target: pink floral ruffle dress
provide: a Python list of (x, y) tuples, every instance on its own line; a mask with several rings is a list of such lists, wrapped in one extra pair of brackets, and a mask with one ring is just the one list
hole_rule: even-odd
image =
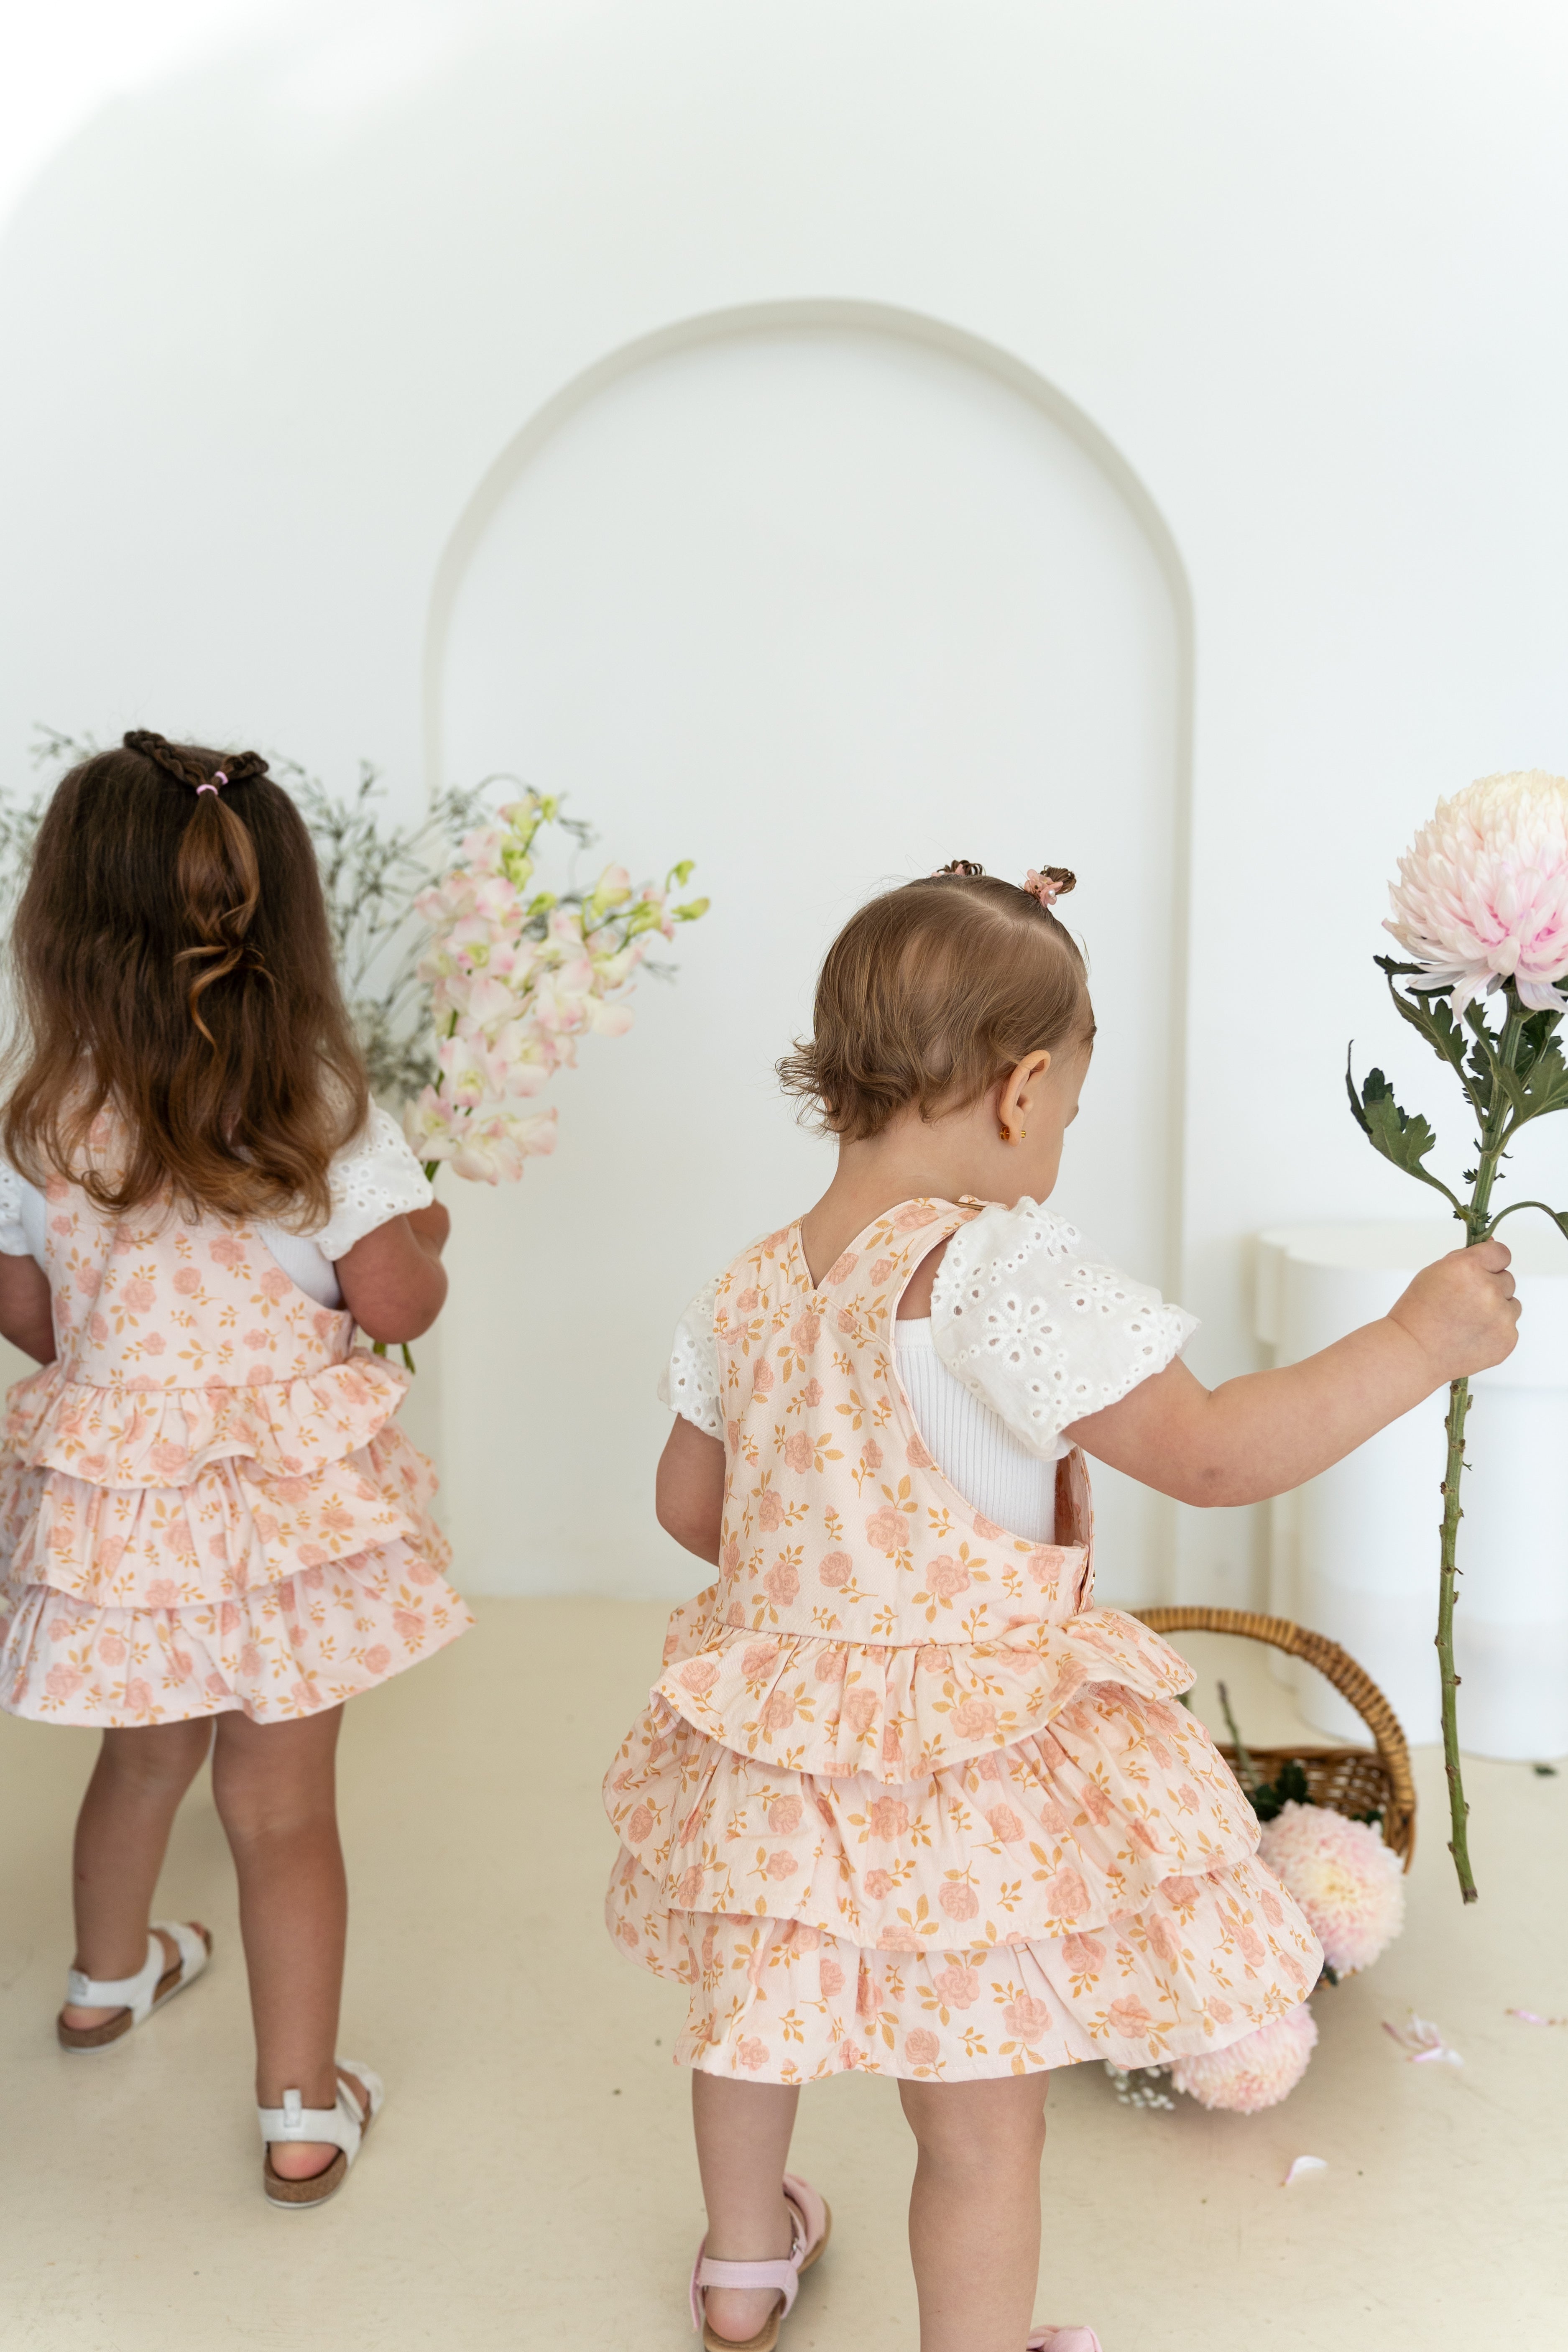
[(354, 1344), (353, 1315), (320, 1306), (295, 1285), (254, 1230), (212, 1218), (190, 1224), (149, 1210), (118, 1221), (100, 1214), (82, 1192), (57, 1179), (47, 1187), (47, 1257), (58, 1357), (10, 1391), (0, 1465), (0, 1705), (14, 1714), (76, 1725), (137, 1726), (239, 1709), (261, 1723), (306, 1715), (374, 1685), (449, 1642), (472, 1622), (443, 1575), (449, 1549), (427, 1513), (435, 1475), (392, 1419), (408, 1385), (402, 1370)]
[[(978, 1213), (973, 1207), (916, 1201), (877, 1221), (813, 1286), (795, 1227), (768, 1236), (721, 1278), (713, 1315), (727, 1467), (721, 1580), (673, 1613), (661, 1675), (605, 1778), (605, 1807), (623, 1844), (606, 1902), (611, 1931), (630, 1958), (689, 1988), (678, 2061), (715, 2072), (789, 2084), (854, 2067), (904, 2076), (974, 2079), (1099, 2058), (1130, 2068), (1224, 2045), (1297, 2004), (1318, 1978), (1321, 1951), (1294, 1903), (1257, 1859), (1258, 1821), (1200, 1723), (1174, 1701), (1194, 1678), (1180, 1657), (1131, 1616), (1093, 1605), (1089, 1483), (1076, 1448), (1058, 1466), (1056, 1543), (1032, 1544), (984, 1518), (932, 1463), (895, 1370), (891, 1322), (913, 1268)], [(995, 1271), (989, 1343), (1016, 1359), (1022, 1394), (1073, 1390), (1071, 1332), (1016, 1301)], [(1135, 1315), (1122, 1320), (1148, 1360), (1123, 1385), (1167, 1361), (1189, 1322), (1161, 1348)], [(1063, 1318), (1102, 1311), (1091, 1285), (1066, 1285)]]

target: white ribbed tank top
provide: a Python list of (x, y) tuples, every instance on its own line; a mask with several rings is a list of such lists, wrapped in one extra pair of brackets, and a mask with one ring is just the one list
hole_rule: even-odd
[(1054, 1542), (1056, 1463), (1071, 1450), (1066, 1438), (1058, 1439), (1055, 1454), (1045, 1460), (1026, 1449), (998, 1417), (952, 1372), (936, 1353), (930, 1318), (894, 1320), (896, 1366), (923, 1441), (949, 1483), (977, 1510), (1000, 1527), (1037, 1543)]

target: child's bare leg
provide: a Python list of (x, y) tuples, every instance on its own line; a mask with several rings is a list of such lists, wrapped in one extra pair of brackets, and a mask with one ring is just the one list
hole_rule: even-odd
[[(793, 2222), (784, 2197), (783, 2181), (799, 2095), (797, 2087), (740, 2081), (698, 2070), (692, 2074), (693, 2122), (708, 2221), (706, 2252), (717, 2260), (753, 2262), (789, 2256), (793, 2243)], [(706, 2300), (708, 2321), (714, 2333), (742, 2342), (761, 2331), (777, 2303), (777, 2292), (709, 2289)]]
[[(342, 1709), (335, 1707), (305, 1718), (261, 1726), (237, 1713), (221, 1717), (212, 1765), (215, 1799), (235, 1860), (257, 2047), (257, 2096), (259, 2105), (278, 2107), (287, 2089), (297, 2089), (306, 2107), (331, 2108), (336, 2095), (335, 2050), (347, 1924), (346, 1882), (336, 1821), (334, 1762)], [(273, 2168), (283, 2177), (303, 2179), (325, 2168), (337, 2152), (326, 2144), (303, 2141), (272, 2147)]]
[[(212, 1729), (209, 1717), (107, 1730), (78, 1817), (73, 1854), (73, 1900), (77, 1942), (74, 1966), (90, 1978), (111, 1981), (138, 1974), (147, 1959), (150, 1912), (174, 1814), (206, 1755)], [(61, 2016), (73, 2028), (106, 2023), (116, 2010), (66, 2004)], [(161, 1937), (169, 1966), (179, 1959), (171, 1937)]]
[(900, 2096), (920, 2148), (910, 2210), (910, 2237), (921, 2313), (921, 2352), (1021, 2352), (1028, 2332), (1038, 2267), (1040, 2226), (1039, 2168), (1045, 2137), (1044, 2104), (1048, 2075), (1042, 2073), (956, 2084), (901, 2080)]

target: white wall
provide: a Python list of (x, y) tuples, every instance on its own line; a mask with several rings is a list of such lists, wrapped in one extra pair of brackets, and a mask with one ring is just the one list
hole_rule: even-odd
[[(1392, 1058), (1371, 964), (1393, 856), (1434, 797), (1491, 768), (1568, 764), (1561, 391), (1568, 320), (1567, 35), (1557, 12), (1520, 5), (1064, 5), (1047, 0), (576, 0), (489, 8), (318, 9), (226, 63), (107, 112), (44, 173), (0, 242), (1, 745), (14, 772), (35, 719), (109, 730), (139, 721), (279, 745), (344, 775), (363, 751), (416, 784), (426, 734), (435, 623), (450, 606), (454, 673), (483, 638), (456, 630), (487, 478), (564, 388), (637, 340), (736, 307), (816, 301), (891, 306), (1006, 353), (1085, 419), (1167, 529), (1191, 593), (1194, 651), (1181, 1295), (1205, 1319), (1192, 1359), (1211, 1378), (1248, 1364), (1246, 1235), (1305, 1216), (1413, 1213), (1407, 1187), (1367, 1151), (1342, 1108), (1342, 1041)], [(656, 1076), (721, 933), (683, 942), (689, 979), (562, 1093), (563, 1151), (512, 1197), (460, 1199), (458, 1258), (490, 1307), (456, 1307), (443, 1343), (449, 1394), (502, 1312), (555, 1362), (564, 1318), (535, 1313), (527, 1267), (571, 1255), (587, 1213), (582, 1159), (625, 1091), (639, 1097), (638, 1160), (684, 1166), (687, 1200), (711, 1187), (720, 1252), (780, 1169), (813, 1172), (782, 1127), (779, 1162), (727, 1169)], [(493, 1474), (517, 1531), (510, 1568), (626, 1591), (680, 1584), (686, 1572), (657, 1539), (564, 1555), (536, 1534), (567, 1434), (528, 1427), (526, 1405)], [(1259, 1589), (1251, 1515), (1209, 1515), (1184, 1528), (1180, 1589), (1239, 1599)], [(681, 1302), (697, 1238), (650, 1219), (640, 1261), (637, 1349)], [(875, 868), (795, 898), (799, 985), (847, 898), (927, 855), (924, 833)], [(647, 838), (719, 861), (727, 818), (696, 795), (649, 814)], [(1045, 847), (1005, 823), (1012, 782), (980, 778), (985, 855), (1008, 866)], [(969, 640), (949, 698), (989, 759), (984, 672)], [(1087, 858), (1081, 917), (1098, 972), (1114, 969), (1129, 928), (1108, 897), (1091, 922)], [(859, 676), (825, 709), (804, 680), (785, 732), (878, 708)], [(520, 665), (516, 724), (542, 748), (563, 740)], [(572, 780), (585, 805), (630, 809), (626, 767)]]
[[(587, 1049), (548, 1185), (560, 1208), (532, 1217), (510, 1195), (464, 1219), (472, 1291), (464, 1352), (443, 1355), (444, 1444), (458, 1549), (487, 1580), (551, 1584), (574, 1570), (610, 1579), (646, 1546), (650, 1465), (668, 1423), (650, 1385), (676, 1307), (755, 1234), (790, 1220), (823, 1189), (831, 1155), (797, 1129), (773, 1075), (779, 1051), (809, 1023), (812, 980), (826, 939), (873, 886), (963, 854), (1018, 877), (1028, 863), (1070, 863), (1085, 878), (1067, 911), (1090, 937), (1121, 936), (1095, 984), (1104, 1045), (1060, 1199), (1120, 1260), (1163, 1274), (1181, 1158), (1172, 1060), (1181, 979), (1174, 934), (1184, 835), (1185, 631), (1159, 548), (1090, 449), (979, 353), (933, 343), (914, 320), (849, 313), (730, 315), (584, 389), (542, 440), (528, 434), (475, 517), (432, 656), (439, 772), (480, 775), (508, 762), (591, 808), (637, 873), (696, 848), (712, 914), (678, 940), (679, 986), (642, 986), (635, 1041)], [(1147, 1583), (1169, 1531), (1153, 1496), (1108, 1473), (1099, 1497), (1106, 1557)], [(506, 1507), (516, 1448), (551, 1473), (531, 1489), (526, 1529)], [(607, 1463), (584, 1441), (587, 1400), (616, 1433)]]

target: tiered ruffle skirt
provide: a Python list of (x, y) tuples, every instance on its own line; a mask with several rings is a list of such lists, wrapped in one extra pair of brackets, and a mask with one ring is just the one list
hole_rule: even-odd
[(674, 1614), (662, 1675), (605, 1779), (605, 1806), (623, 1843), (606, 1904), (610, 1928), (628, 1957), (689, 1988), (689, 2009), (675, 2055), (685, 2064), (786, 2084), (855, 2067), (903, 2076), (970, 2080), (1099, 2058), (1134, 2067), (1225, 2045), (1297, 2004), (1318, 1979), (1322, 1953), (1295, 1903), (1257, 1860), (1258, 1820), (1204, 1728), (1175, 1699), (1194, 1678), (1182, 1659), (1134, 1619), (1100, 1608), (1060, 1624), (1026, 1623), (990, 1644), (883, 1646), (726, 1627), (717, 1586)]
[(458, 1635), (472, 1621), (444, 1577), (450, 1550), (428, 1513), (435, 1475), (392, 1419), (407, 1386), (405, 1374), (364, 1349), (300, 1378), (238, 1388), (91, 1387), (52, 1364), (12, 1390), (0, 1462), (0, 1704), (15, 1714), (85, 1726), (142, 1725), (239, 1709), (260, 1722), (307, 1715), (378, 1684)]

